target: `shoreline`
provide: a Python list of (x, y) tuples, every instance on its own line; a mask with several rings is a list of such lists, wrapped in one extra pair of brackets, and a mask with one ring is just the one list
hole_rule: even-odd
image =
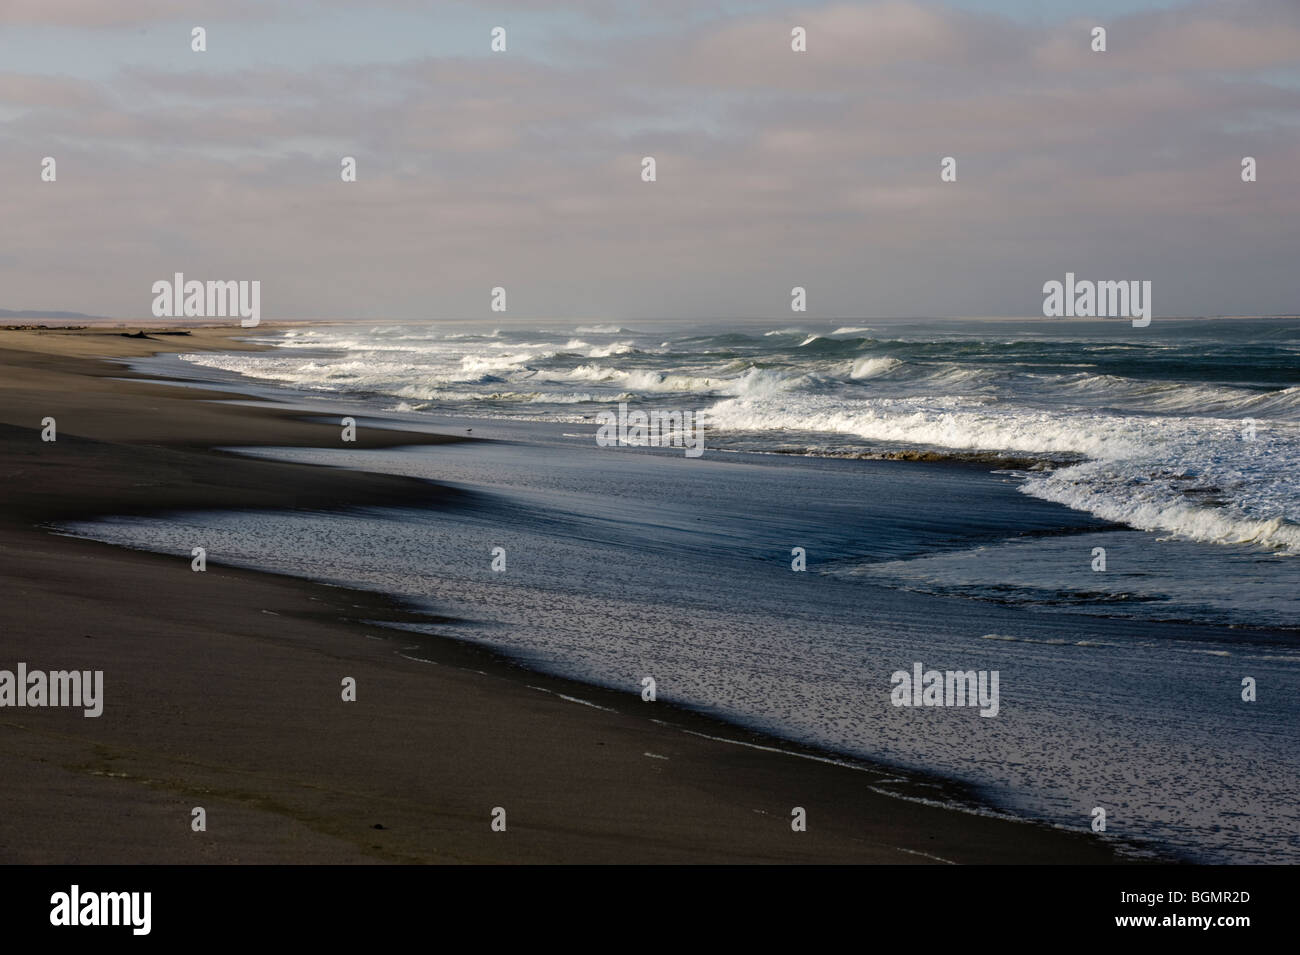
[[(1111, 842), (1038, 824), (905, 801), (872, 789), (901, 771), (833, 756), (662, 703), (646, 714), (639, 697), (533, 671), (454, 635), (409, 638), (435, 666), (400, 656), (407, 634), (360, 620), (411, 621), (412, 612), (384, 595), (212, 564), (203, 576), (190, 572), (188, 555), (164, 556), (48, 533), (36, 527), (54, 521), (188, 509), (287, 507), (323, 509), (402, 502), (433, 506), (452, 490), (414, 479), (245, 458), (212, 449), (217, 445), (322, 447), (338, 443), (338, 429), (247, 395), (154, 384), (99, 357), (136, 357), (176, 350), (261, 348), (232, 340), (250, 330), (227, 327), (164, 342), (105, 332), (11, 332), (0, 336), (0, 362), (6, 366), (3, 438), (20, 486), (0, 514), (0, 576), (27, 598), (5, 606), (5, 629), (29, 665), (90, 665), (48, 657), (50, 649), (75, 649), (106, 670), (107, 718), (89, 721), (61, 712), (0, 711), (9, 739), (0, 752), (10, 777), (70, 786), (80, 799), (54, 798), (38, 784), (1, 796), (0, 857), (10, 861), (934, 862), (1126, 862)], [(61, 820), (75, 811), (136, 840), (84, 851)], [(461, 438), (367, 428), (355, 448), (441, 443)], [(966, 795), (961, 785), (909, 772), (912, 796)], [(340, 703), (337, 676), (345, 667), (357, 671), (358, 704)], [(191, 833), (188, 806), (207, 792), (209, 832)], [(44, 447), (38, 436), (44, 412), (58, 419), (59, 441)], [(795, 835), (788, 822), (791, 805), (808, 807), (809, 831)], [(489, 809), (508, 807), (508, 833), (489, 830)], [(211, 713), (186, 710), (189, 691), (210, 705)], [(432, 764), (409, 765), (409, 752), (438, 754)], [(233, 833), (212, 823), (221, 815), (238, 820)], [(189, 655), (159, 654), (179, 640)], [(218, 660), (240, 675), (209, 670)]]

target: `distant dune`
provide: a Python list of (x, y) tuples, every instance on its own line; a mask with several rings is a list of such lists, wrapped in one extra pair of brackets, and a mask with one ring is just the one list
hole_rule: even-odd
[(107, 321), (105, 317), (95, 316), (77, 312), (48, 310), (18, 310), (0, 309), (0, 320), (7, 319), (40, 319), (64, 321)]

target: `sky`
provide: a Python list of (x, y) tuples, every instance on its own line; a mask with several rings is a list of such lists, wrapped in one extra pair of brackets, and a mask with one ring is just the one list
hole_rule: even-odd
[[(503, 0), (487, 3), (386, 0), (6, 0), (0, 3), (0, 308), (69, 310), (128, 319), (148, 317), (158, 279), (260, 280), (263, 319), (491, 320), (492, 289), (504, 287), (510, 320), (789, 317), (792, 287), (806, 288), (808, 319), (1041, 315), (1044, 282), (1066, 278), (1151, 281), (1155, 315), (1296, 314), (1300, 309), (1300, 9), (1298, 0), (983, 0), (777, 3), (764, 0)], [(342, 157), (356, 157), (357, 182), (341, 179)], [(1244, 156), (1256, 158), (1258, 181), (1242, 182)], [(1092, 29), (1106, 28), (1107, 52), (1092, 52)], [(807, 31), (807, 52), (790, 49), (794, 26)], [(956, 182), (940, 180), (943, 157), (956, 159)], [(207, 52), (191, 50), (193, 27), (206, 29)], [(506, 28), (506, 51), (491, 51), (492, 28)], [(56, 159), (56, 181), (41, 180), (45, 156)], [(656, 181), (642, 181), (645, 156), (655, 157)]]

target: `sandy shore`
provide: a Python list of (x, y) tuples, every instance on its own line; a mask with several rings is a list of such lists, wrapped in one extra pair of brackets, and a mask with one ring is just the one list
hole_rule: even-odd
[[(191, 572), (189, 555), (157, 556), (49, 534), (41, 525), (58, 520), (192, 508), (254, 507), (311, 508), (436, 502), (450, 490), (412, 479), (240, 458), (212, 450), (216, 445), (339, 447), (339, 426), (267, 404), (231, 405), (230, 394), (137, 381), (120, 366), (98, 358), (238, 347), (239, 329), (196, 329), (186, 337), (125, 338), (119, 331), (0, 331), (0, 431), (6, 492), (0, 514), (0, 668), (103, 669), (106, 701), (103, 717), (87, 720), (79, 710), (0, 708), (0, 861), (75, 863), (158, 862), (644, 862), (1103, 863), (1117, 861), (1108, 847), (1083, 834), (963, 813), (881, 795), (872, 789), (895, 772), (837, 765), (770, 750), (797, 748), (660, 704), (533, 673), (455, 639), (415, 638), (360, 621), (410, 619), (408, 612), (382, 596), (210, 564), (205, 574)], [(362, 428), (355, 448), (459, 440)], [(342, 678), (357, 680), (357, 703), (340, 701)], [(56, 418), (58, 442), (41, 442), (41, 420)], [(807, 832), (791, 832), (794, 806), (807, 809)], [(191, 809), (206, 809), (207, 832), (191, 831)], [(493, 807), (506, 809), (507, 831), (489, 828)], [(933, 781), (915, 780), (910, 791), (933, 798)]]

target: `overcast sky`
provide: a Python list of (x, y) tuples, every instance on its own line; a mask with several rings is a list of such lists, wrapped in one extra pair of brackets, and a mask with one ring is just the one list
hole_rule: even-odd
[[(791, 286), (808, 288), (808, 318), (1041, 314), (1043, 283), (1073, 270), (1080, 278), (1152, 280), (1156, 315), (1300, 313), (1300, 1), (984, 0), (794, 3), (663, 0), (526, 2), (466, 3), (383, 0), (6, 0), (0, 3), (0, 308), (72, 310), (128, 318), (148, 316), (153, 282), (183, 271), (187, 278), (261, 280), (263, 318), (488, 319), (491, 288), (507, 288), (510, 318), (788, 317)], [(1258, 159), (1258, 183), (1241, 182), (1242, 156)], [(358, 182), (341, 182), (341, 157), (357, 157)], [(1107, 53), (1090, 51), (1092, 26), (1107, 27)], [(940, 182), (942, 157), (957, 158), (957, 182)], [(507, 53), (490, 51), (490, 30), (507, 28)], [(191, 51), (191, 27), (207, 29), (207, 53)], [(790, 50), (792, 27), (807, 29), (807, 53)], [(657, 182), (641, 181), (641, 157), (656, 158)], [(41, 159), (56, 158), (57, 182), (41, 182)]]

